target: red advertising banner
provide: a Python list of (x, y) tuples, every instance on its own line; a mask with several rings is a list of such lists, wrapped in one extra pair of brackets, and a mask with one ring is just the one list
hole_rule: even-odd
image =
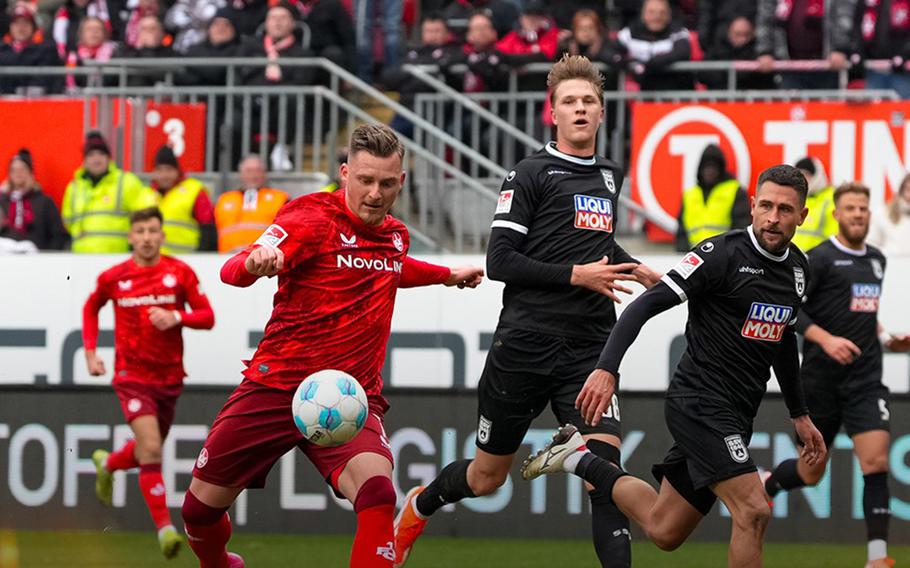
[[(682, 190), (695, 184), (698, 162), (707, 144), (719, 144), (727, 159), (728, 169), (753, 193), (756, 179), (765, 168), (782, 163), (792, 164), (804, 156), (815, 156), (825, 165), (830, 181), (835, 184), (850, 180), (860, 180), (871, 188), (873, 209), (882, 205), (899, 185), (908, 170), (906, 164), (910, 157), (910, 130), (905, 123), (910, 110), (910, 102), (853, 103), (849, 102), (739, 102), (733, 103), (680, 104), (672, 103), (635, 103), (632, 112), (632, 164), (630, 172), (634, 199), (663, 220), (674, 223), (679, 210)], [(666, 239), (669, 235), (651, 225), (648, 236), (655, 239)]]
[(191, 104), (157, 103), (151, 102), (146, 106), (144, 120), (146, 130), (144, 166), (146, 171), (153, 169), (155, 153), (161, 145), (168, 144), (178, 159), (183, 170), (189, 172), (205, 171), (206, 107), (204, 103)]

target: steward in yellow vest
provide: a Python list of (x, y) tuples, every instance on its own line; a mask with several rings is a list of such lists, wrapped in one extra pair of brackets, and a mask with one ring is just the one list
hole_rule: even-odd
[(792, 242), (805, 253), (825, 241), (831, 236), (837, 234), (839, 226), (833, 215), (835, 207), (834, 198), (835, 188), (830, 185), (823, 165), (818, 159), (806, 157), (798, 161), (794, 166), (802, 171), (807, 180), (809, 191), (806, 202), (809, 212), (803, 224), (798, 227)]
[(726, 160), (720, 148), (715, 145), (709, 145), (705, 150), (699, 163), (697, 175), (698, 184), (683, 191), (682, 203), (678, 218), (676, 245), (678, 251), (687, 251), (705, 239), (732, 229), (748, 226), (751, 221), (750, 205), (747, 195), (733, 175), (726, 170)]
[(174, 153), (168, 146), (162, 146), (156, 154), (152, 185), (161, 194), (160, 210), (164, 218), (163, 228), (165, 237), (162, 252), (168, 255), (175, 255), (203, 251), (215, 250), (217, 236), (215, 227), (213, 206), (206, 187), (197, 179), (185, 177)]
[(156, 193), (144, 186), (141, 180), (133, 174), (122, 170), (113, 163), (109, 147), (99, 132), (90, 132), (85, 141), (83, 166), (77, 169), (64, 194), (61, 211), (64, 224), (72, 237), (72, 251), (79, 253), (124, 253), (129, 251), (127, 236), (130, 228), (129, 215), (135, 211), (156, 205), (158, 200)]

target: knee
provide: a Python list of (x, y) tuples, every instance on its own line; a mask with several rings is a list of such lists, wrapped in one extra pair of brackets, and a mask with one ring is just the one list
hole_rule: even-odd
[(647, 535), (652, 542), (660, 549), (664, 551), (673, 551), (680, 547), (685, 540), (685, 536), (674, 530), (661, 527), (659, 528), (647, 531)]
[(135, 457), (140, 464), (160, 463), (162, 460), (162, 451), (161, 444), (157, 442), (153, 443), (138, 443), (135, 449)]
[(187, 491), (184, 500), (181, 511), (181, 515), (185, 525), (206, 526), (215, 525), (228, 508), (217, 508), (211, 507), (201, 502), (191, 491)]
[(394, 487), (390, 479), (381, 475), (372, 477), (365, 481), (359, 489), (353, 504), (355, 512), (359, 512), (373, 507), (382, 506), (394, 507), (396, 504), (396, 495)]
[(477, 497), (488, 495), (494, 492), (505, 483), (508, 474), (508, 470), (486, 469), (478, 467), (472, 467), (477, 464), (474, 461), (468, 471), (468, 479), (471, 490)]
[(734, 523), (738, 528), (752, 532), (763, 533), (769, 522), (771, 517), (771, 509), (768, 503), (761, 499), (756, 499), (755, 501), (741, 506), (737, 510), (732, 513)]
[(864, 475), (887, 472), (889, 471), (889, 462), (887, 454), (865, 457), (860, 461), (861, 472), (862, 471)]

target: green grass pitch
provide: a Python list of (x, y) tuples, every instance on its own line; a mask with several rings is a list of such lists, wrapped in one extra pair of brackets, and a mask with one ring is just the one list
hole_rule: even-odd
[[(185, 546), (176, 560), (168, 562), (159, 555), (154, 533), (90, 532), (22, 532), (4, 534), (2, 541), (6, 550), (0, 549), (0, 565), (11, 559), (9, 547), (13, 540), (18, 551), (19, 568), (51, 567), (55, 568), (188, 567), (197, 566), (191, 551)], [(426, 537), (421, 540), (408, 563), (407, 568), (491, 567), (496, 568), (551, 568), (555, 566), (598, 567), (591, 544), (585, 540), (464, 539)], [(236, 534), (232, 540), (230, 549), (244, 555), (248, 568), (267, 568), (289, 566), (318, 566), (322, 568), (347, 568), (351, 538), (347, 536), (289, 536)], [(865, 547), (856, 545), (771, 544), (766, 545), (765, 567), (862, 568), (865, 562)], [(663, 553), (645, 541), (634, 544), (634, 565), (647, 567), (698, 568), (726, 566), (726, 545), (722, 543), (691, 543), (672, 553)], [(891, 554), (898, 559), (910, 557), (910, 547), (893, 547)]]

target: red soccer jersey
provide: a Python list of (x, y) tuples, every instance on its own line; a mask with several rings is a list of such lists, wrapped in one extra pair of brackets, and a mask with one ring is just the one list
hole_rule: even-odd
[(286, 255), (284, 269), (279, 273), (273, 311), (257, 350), (244, 373), (247, 378), (266, 385), (288, 390), (295, 389), (305, 377), (319, 370), (336, 369), (347, 372), (359, 381), (367, 393), (374, 410), (384, 412), (388, 405), (381, 396), (382, 383), (381, 372), (385, 356), (397, 288), (444, 282), (450, 276), (450, 269), (408, 259), (409, 235), (405, 225), (388, 215), (380, 226), (368, 226), (349, 210), (345, 201), (345, 190), (332, 193), (314, 193), (288, 202), (279, 212), (273, 223), (253, 246), (233, 257), (222, 269), (222, 279), (229, 284), (247, 286), (257, 279), (244, 269), (245, 260), (256, 246), (276, 246)]
[[(98, 311), (109, 300), (113, 300), (115, 317), (115, 349), (114, 382), (125, 381), (153, 384), (178, 384), (184, 379), (182, 326), (209, 330), (214, 324), (214, 316), (208, 300), (202, 291), (197, 276), (187, 264), (173, 257), (163, 256), (155, 266), (148, 267), (140, 266), (130, 259), (107, 270), (98, 277), (97, 287), (85, 303), (83, 314), (83, 341), (85, 349), (96, 349), (98, 333)], [(181, 324), (164, 331), (158, 330), (149, 320), (149, 309), (155, 306), (179, 312)], [(193, 312), (184, 311), (187, 303)]]

